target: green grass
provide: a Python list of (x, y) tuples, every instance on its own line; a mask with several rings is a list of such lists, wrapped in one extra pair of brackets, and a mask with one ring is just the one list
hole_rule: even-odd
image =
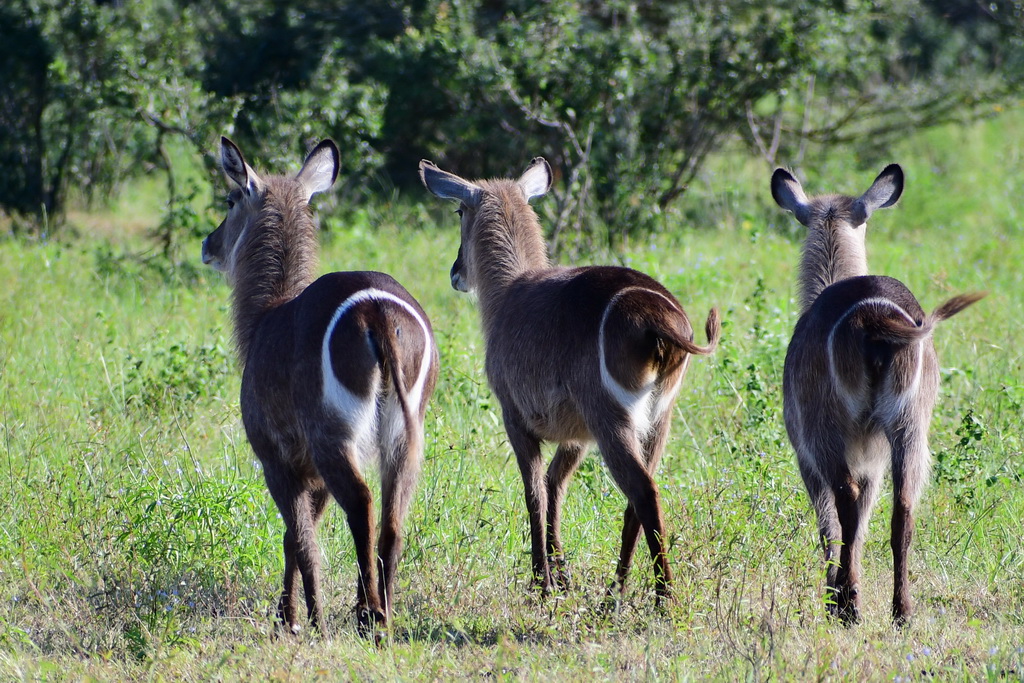
[[(846, 630), (823, 616), (823, 574), (813, 519), (781, 421), (781, 364), (796, 315), (794, 276), (801, 236), (794, 221), (771, 203), (766, 165), (737, 155), (716, 157), (684, 200), (675, 231), (587, 261), (626, 263), (662, 279), (700, 323), (712, 304), (723, 308), (724, 338), (716, 355), (693, 363), (677, 405), (672, 435), (658, 478), (663, 493), (676, 581), (674, 603), (655, 609), (650, 564), (640, 550), (625, 601), (608, 610), (603, 594), (615, 564), (623, 501), (596, 455), (587, 459), (571, 485), (563, 525), (576, 588), (546, 600), (528, 590), (529, 544), (521, 481), (483, 372), (482, 341), (473, 300), (450, 290), (446, 276), (458, 242), (451, 208), (420, 195), (368, 207), (346, 222), (329, 216), (322, 270), (376, 267), (405, 282), (431, 315), (442, 351), (442, 374), (428, 415), (426, 462), (411, 514), (391, 643), (378, 650), (356, 636), (352, 615), (356, 563), (342, 513), (333, 508), (321, 527), (327, 636), (273, 639), (271, 618), (282, 571), (281, 524), (239, 423), (237, 370), (231, 345), (227, 285), (193, 260), (175, 270), (122, 255), (144, 244), (136, 237), (78, 237), (63, 243), (0, 242), (0, 674), (6, 679), (448, 679), (456, 677), (603, 679), (894, 679), (1020, 679), (1024, 674), (1024, 460), (1021, 455), (1024, 384), (1017, 341), (1024, 305), (1019, 197), (1024, 196), (1024, 146), (1017, 112), (988, 123), (912, 136), (892, 156), (907, 169), (908, 186), (898, 209), (877, 213), (868, 230), (870, 268), (905, 280), (929, 311), (953, 293), (986, 288), (991, 296), (940, 327), (936, 337), (944, 377), (930, 434), (936, 469), (919, 511), (910, 568), (916, 620), (902, 633), (888, 625), (892, 570), (887, 531), (892, 496), (885, 490), (871, 524), (865, 559), (862, 625)], [(808, 191), (864, 190), (878, 171), (832, 157), (809, 170)]]

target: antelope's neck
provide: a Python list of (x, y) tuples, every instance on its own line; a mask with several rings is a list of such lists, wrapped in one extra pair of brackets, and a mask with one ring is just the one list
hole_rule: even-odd
[[(814, 302), (825, 288), (836, 282), (849, 278), (868, 274), (868, 270), (863, 239), (864, 227), (850, 228), (843, 226), (834, 231), (828, 231), (823, 234), (816, 231), (812, 232), (805, 243), (800, 272), (801, 310), (806, 311)], [(843, 234), (849, 230), (861, 231), (859, 235), (853, 233)]]
[[(539, 225), (534, 225), (525, 230), (501, 230), (482, 236), (476, 245), (475, 281), (482, 321), (485, 331), (489, 330), (497, 318), (506, 316), (507, 298), (514, 285), (532, 273), (547, 270), (550, 266)], [(534, 224), (537, 220), (531, 216)]]
[(255, 238), (240, 258), (233, 296), (233, 314), (235, 325), (235, 339), (241, 361), (245, 363), (252, 340), (260, 323), (267, 314), (297, 297), (312, 283), (317, 266), (316, 224), (304, 206), (298, 215), (280, 216), (286, 220), (274, 222), (262, 220), (253, 226)]

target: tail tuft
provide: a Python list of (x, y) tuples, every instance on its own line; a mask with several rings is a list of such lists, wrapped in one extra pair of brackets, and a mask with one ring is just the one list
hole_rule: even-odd
[(891, 318), (884, 318), (873, 321), (872, 332), (877, 338), (896, 344), (907, 344), (912, 343), (931, 335), (936, 325), (940, 322), (958, 313), (986, 296), (988, 292), (974, 292), (956, 296), (943, 303), (924, 319), (920, 325), (914, 325)]
[(973, 292), (971, 293), (958, 295), (948, 300), (939, 306), (930, 316), (938, 321), (944, 320), (950, 318), (981, 299), (987, 296), (988, 292)]
[(721, 325), (718, 308), (711, 308), (705, 326), (705, 331), (707, 339), (707, 345), (701, 346), (681, 336), (676, 331), (664, 332), (661, 335), (688, 353), (696, 355), (709, 355), (716, 350), (721, 334)]
[(720, 339), (721, 333), (721, 324), (719, 312), (717, 308), (712, 308), (709, 313), (705, 326), (705, 331), (708, 342), (704, 354), (710, 354), (716, 349)]

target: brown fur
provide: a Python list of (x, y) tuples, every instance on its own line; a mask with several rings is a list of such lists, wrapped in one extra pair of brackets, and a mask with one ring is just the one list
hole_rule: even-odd
[[(236, 344), (243, 367), (241, 409), (247, 436), (263, 467), (266, 482), (285, 523), (285, 573), (278, 618), (289, 631), (298, 631), (295, 594), (301, 574), (309, 620), (314, 628), (323, 625), (323, 606), (320, 596), (320, 555), (314, 532), (332, 494), (345, 511), (356, 548), (359, 571), (356, 608), (361, 632), (370, 634), (391, 615), (395, 571), (402, 547), (401, 527), (413, 493), (422, 457), (424, 412), (437, 378), (438, 355), (427, 315), (405, 289), (386, 274), (370, 272), (332, 273), (315, 280), (317, 225), (307, 202), (312, 194), (328, 189), (337, 175), (338, 150), (327, 140), (311, 152), (297, 177), (260, 177), (247, 165), (235, 144), (222, 140), (223, 169), (237, 187), (229, 197), (229, 216), (203, 243), (203, 261), (225, 271), (232, 285)], [(376, 554), (372, 495), (361, 474), (364, 463), (377, 457), (381, 471), (383, 520)]]
[[(708, 346), (694, 345), (692, 328), (681, 304), (659, 283), (638, 271), (617, 267), (564, 268), (549, 265), (541, 227), (527, 200), (548, 190), (551, 169), (538, 157), (520, 179), (469, 182), (421, 161), (421, 176), (427, 188), (439, 196), (460, 201), (462, 242), (451, 276), (455, 289), (476, 289), (485, 336), (487, 377), (502, 407), (505, 427), (523, 477), (531, 532), (533, 576), (543, 590), (568, 583), (560, 532), (561, 506), (569, 480), (590, 443), (596, 441), (612, 476), (628, 500), (615, 587), (623, 591), (640, 529), (644, 529), (654, 564), (657, 595), (668, 595), (671, 578), (666, 556), (665, 531), (659, 491), (653, 478), (667, 439), (674, 400), (691, 354), (711, 354), (719, 341), (720, 325), (716, 309), (711, 311), (706, 322)], [(546, 475), (542, 469), (541, 441), (553, 441), (559, 444)], [(631, 410), (621, 395), (646, 394), (646, 402)]]
[(827, 195), (807, 199), (798, 181), (781, 168), (771, 178), (775, 200), (809, 229), (799, 272), (803, 309), (788, 350), (784, 370), (784, 418), (808, 493), (816, 511), (825, 560), (831, 613), (849, 624), (859, 619), (859, 587), (865, 531), (886, 468), (892, 471), (894, 494), (891, 543), (894, 559), (893, 621), (903, 625), (912, 613), (906, 566), (913, 529), (913, 513), (929, 471), (928, 428), (939, 385), (939, 365), (931, 336), (935, 325), (985, 296), (977, 293), (954, 297), (926, 316), (910, 290), (893, 278), (867, 275), (864, 241), (867, 220), (873, 210), (894, 205), (903, 189), (903, 170), (893, 164), (884, 170), (865, 194), (858, 198)]

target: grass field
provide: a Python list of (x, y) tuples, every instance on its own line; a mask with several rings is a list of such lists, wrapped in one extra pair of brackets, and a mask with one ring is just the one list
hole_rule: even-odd
[[(178, 268), (128, 256), (146, 245), (129, 204), (80, 220), (83, 236), (39, 244), (7, 239), (0, 247), (0, 678), (20, 680), (286, 680), (495, 678), (568, 679), (1021, 680), (1024, 676), (1024, 461), (1021, 454), (1024, 383), (1019, 339), (1024, 306), (1021, 199), (1024, 195), (1024, 116), (1015, 112), (987, 122), (910, 136), (891, 157), (904, 165), (909, 181), (899, 208), (875, 214), (868, 236), (870, 269), (905, 280), (928, 311), (954, 293), (987, 288), (991, 296), (939, 328), (936, 338), (942, 369), (942, 393), (932, 424), (933, 476), (919, 510), (910, 566), (916, 617), (905, 631), (890, 627), (889, 491), (885, 489), (870, 526), (863, 583), (863, 623), (849, 630), (826, 619), (815, 524), (781, 420), (781, 366), (797, 312), (794, 283), (800, 236), (796, 223), (771, 202), (764, 162), (727, 154), (713, 160), (685, 199), (675, 230), (586, 261), (625, 263), (661, 279), (700, 322), (712, 304), (722, 307), (725, 335), (716, 355), (693, 362), (676, 408), (672, 435), (659, 474), (670, 537), (676, 599), (663, 610), (654, 606), (650, 563), (641, 546), (625, 601), (609, 606), (603, 597), (615, 565), (623, 500), (595, 454), (587, 459), (570, 487), (563, 529), (576, 588), (546, 600), (529, 591), (529, 541), (521, 481), (483, 374), (483, 346), (473, 300), (450, 290), (447, 273), (459, 239), (451, 208), (420, 194), (369, 207), (347, 222), (328, 216), (322, 270), (375, 268), (391, 272), (417, 296), (432, 318), (442, 353), (441, 379), (427, 418), (426, 462), (410, 516), (391, 641), (379, 649), (356, 636), (353, 616), (355, 559), (344, 517), (335, 506), (320, 527), (327, 623), (324, 637), (273, 638), (272, 615), (283, 567), (280, 521), (241, 429), (226, 284), (198, 266), (199, 240)], [(848, 158), (830, 156), (808, 164), (808, 191), (863, 192), (883, 164), (857, 171)]]

